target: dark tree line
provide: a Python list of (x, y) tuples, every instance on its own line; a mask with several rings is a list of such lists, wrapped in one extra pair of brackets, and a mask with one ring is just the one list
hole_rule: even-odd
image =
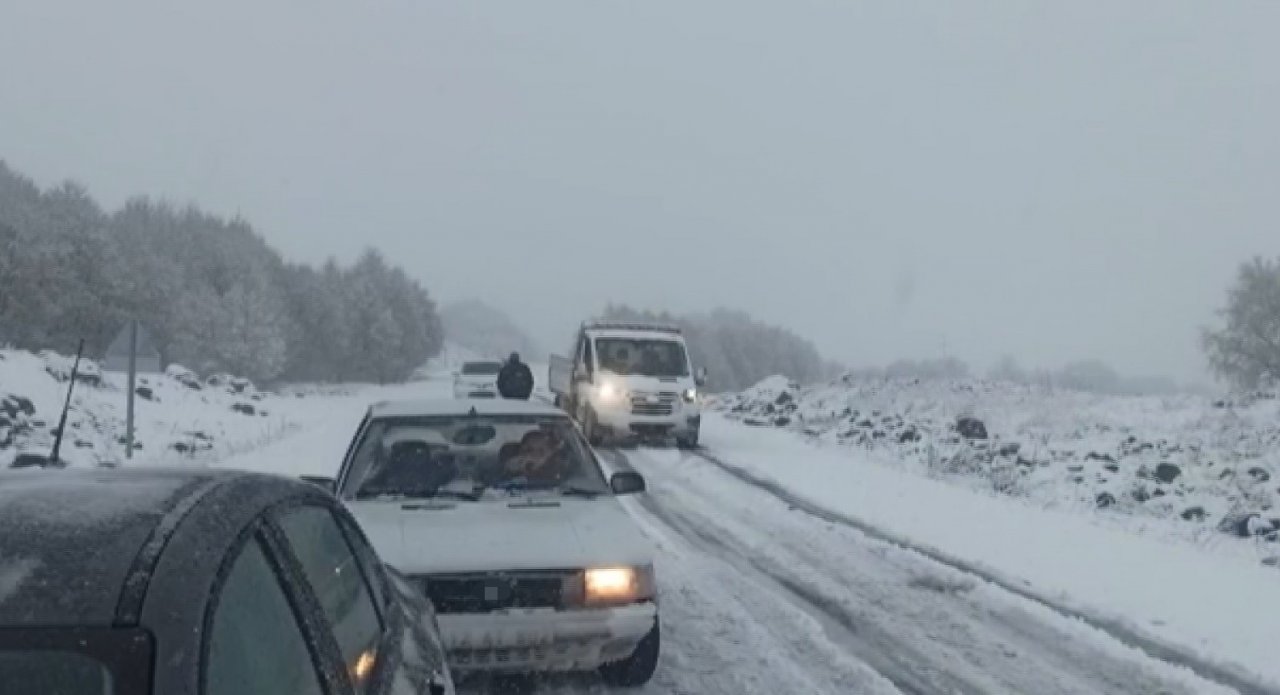
[(0, 343), (33, 350), (48, 348), (70, 353), (83, 336), (89, 355), (99, 355), (129, 318), (136, 317), (150, 327), (166, 359), (205, 373), (228, 372), (260, 380), (354, 380), (387, 382), (403, 379), (442, 348), (443, 333), (434, 302), (419, 284), (371, 250), (347, 268), (331, 261), (322, 268), (287, 263), (243, 219), (229, 219), (144, 198), (131, 199), (120, 211), (104, 212), (79, 184), (67, 183), (43, 191), (0, 161)]
[(833, 375), (837, 368), (824, 361), (812, 343), (785, 329), (759, 322), (744, 312), (727, 309), (717, 309), (705, 314), (681, 316), (610, 304), (600, 316), (605, 319), (658, 321), (680, 325), (684, 333), (694, 365), (707, 368), (711, 387), (717, 391), (742, 390), (766, 377), (780, 374), (803, 383), (815, 382)]

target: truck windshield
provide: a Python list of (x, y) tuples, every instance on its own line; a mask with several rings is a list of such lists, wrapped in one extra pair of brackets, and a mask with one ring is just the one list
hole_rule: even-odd
[(673, 340), (651, 339), (597, 338), (595, 342), (600, 368), (621, 375), (636, 375), (656, 377), (684, 377), (689, 375), (689, 365), (683, 344)]

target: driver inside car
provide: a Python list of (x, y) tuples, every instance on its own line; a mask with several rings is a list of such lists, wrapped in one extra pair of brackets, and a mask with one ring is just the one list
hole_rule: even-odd
[(512, 478), (523, 478), (533, 484), (555, 484), (564, 478), (567, 471), (564, 458), (563, 443), (556, 440), (551, 433), (540, 430), (534, 430), (525, 434), (521, 441), (518, 453), (506, 462), (506, 474)]

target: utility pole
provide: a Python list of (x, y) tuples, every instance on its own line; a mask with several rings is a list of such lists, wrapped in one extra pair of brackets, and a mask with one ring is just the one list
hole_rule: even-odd
[(128, 364), (128, 378), (126, 438), (126, 458), (131, 460), (134, 447), (134, 415), (137, 363), (138, 322), (131, 319), (129, 328), (130, 334)]

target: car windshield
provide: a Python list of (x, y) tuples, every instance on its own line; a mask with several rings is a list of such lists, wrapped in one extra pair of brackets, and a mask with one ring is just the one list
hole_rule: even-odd
[(636, 375), (656, 377), (680, 377), (689, 375), (689, 365), (683, 345), (675, 340), (649, 339), (598, 338), (595, 342), (600, 368), (621, 375)]
[(570, 421), (564, 417), (502, 416), (462, 416), (450, 417), (402, 418), (374, 420), (361, 438), (342, 488), (343, 497), (359, 499), (396, 498), (443, 498), (474, 501), (507, 497), (529, 491), (595, 495), (609, 491), (601, 471)]
[(497, 362), (469, 362), (464, 364), (461, 373), (464, 375), (489, 376), (498, 374), (501, 368), (501, 364)]

